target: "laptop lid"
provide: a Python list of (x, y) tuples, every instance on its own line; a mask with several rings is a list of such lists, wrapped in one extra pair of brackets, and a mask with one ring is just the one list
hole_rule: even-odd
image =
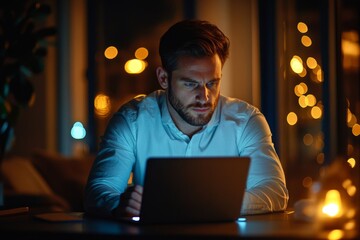
[(144, 186), (141, 211), (140, 212), (140, 222), (147, 223), (183, 223), (208, 222), (235, 221), (239, 217), (250, 163), (250, 159), (246, 157), (186, 157), (184, 158), (150, 158), (147, 163)]

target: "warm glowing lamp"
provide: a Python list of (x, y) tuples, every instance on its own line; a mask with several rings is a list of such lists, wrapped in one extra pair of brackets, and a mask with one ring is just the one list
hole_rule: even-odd
[(331, 189), (326, 191), (323, 196), (324, 196), (323, 202), (319, 206), (319, 217), (320, 223), (323, 228), (334, 229), (343, 229), (346, 223), (350, 221), (353, 216), (347, 216), (349, 211), (350, 213), (352, 208), (348, 208), (345, 203), (346, 201), (343, 200), (342, 197), (346, 197), (343, 192), (342, 192), (337, 189)]
[(320, 180), (320, 187), (317, 192), (314, 192), (317, 200), (317, 220), (322, 228), (331, 229), (355, 229), (354, 222), (357, 210), (356, 200), (355, 196), (356, 190), (355, 182), (351, 179), (353, 170), (348, 162), (342, 156), (333, 161), (331, 165), (322, 170)]
[(322, 208), (322, 213), (328, 216), (329, 217), (340, 217), (342, 214), (342, 207), (341, 198), (340, 194), (338, 190), (332, 189), (333, 190), (329, 190), (326, 194), (324, 204)]
[[(344, 157), (339, 157), (334, 159), (331, 164), (323, 168), (321, 172), (319, 181), (312, 182), (309, 188), (311, 194), (309, 199), (301, 199), (295, 203), (295, 218), (307, 221), (312, 221), (318, 225), (321, 229), (335, 229), (343, 231), (352, 231), (358, 228), (356, 219), (357, 215), (357, 209), (358, 205), (356, 197), (357, 188), (356, 181), (351, 180), (353, 168), (351, 163), (357, 161), (350, 158), (346, 161)], [(324, 154), (319, 154), (318, 162), (323, 162)], [(306, 139), (304, 138), (304, 144)]]

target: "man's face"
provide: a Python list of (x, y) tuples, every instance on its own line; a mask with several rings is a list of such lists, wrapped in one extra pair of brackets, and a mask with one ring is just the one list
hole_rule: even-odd
[(169, 79), (168, 98), (170, 104), (172, 108), (170, 112), (174, 111), (178, 114), (171, 114), (177, 124), (188, 124), (194, 126), (203, 126), (209, 122), (217, 105), (220, 92), (220, 83), (222, 72), (221, 70), (222, 64), (217, 54), (212, 57), (195, 58), (193, 57), (182, 57), (179, 59), (177, 69), (172, 72), (171, 79)]

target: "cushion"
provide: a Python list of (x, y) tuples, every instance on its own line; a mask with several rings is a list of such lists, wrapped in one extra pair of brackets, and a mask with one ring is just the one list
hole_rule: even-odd
[(28, 206), (32, 212), (41, 210), (46, 211), (69, 211), (69, 206), (66, 200), (54, 193), (52, 189), (40, 173), (36, 169), (28, 158), (16, 156), (12, 156), (4, 159), (3, 158), (1, 172), (4, 183), (4, 203), (6, 208), (21, 207)]
[(95, 157), (91, 156), (73, 157), (68, 157), (47, 152), (39, 151), (33, 154), (32, 159), (33, 164), (35, 167), (46, 181), (53, 191), (68, 201), (69, 204), (72, 211), (83, 211), (83, 201), (84, 191), (87, 180), (93, 161)]
[(19, 157), (12, 157), (5, 159), (2, 163), (2, 174), (5, 180), (7, 185), (15, 192), (20, 194), (49, 195), (53, 194), (51, 187), (47, 184), (46, 180), (41, 176), (28, 159)]

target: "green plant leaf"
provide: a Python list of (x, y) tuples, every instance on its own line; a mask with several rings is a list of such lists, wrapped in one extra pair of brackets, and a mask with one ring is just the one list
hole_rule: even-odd
[(10, 82), (10, 92), (13, 96), (15, 103), (21, 106), (29, 106), (33, 97), (34, 93), (34, 88), (31, 82), (25, 78), (22, 77), (18, 75), (19, 76), (14, 77)]

